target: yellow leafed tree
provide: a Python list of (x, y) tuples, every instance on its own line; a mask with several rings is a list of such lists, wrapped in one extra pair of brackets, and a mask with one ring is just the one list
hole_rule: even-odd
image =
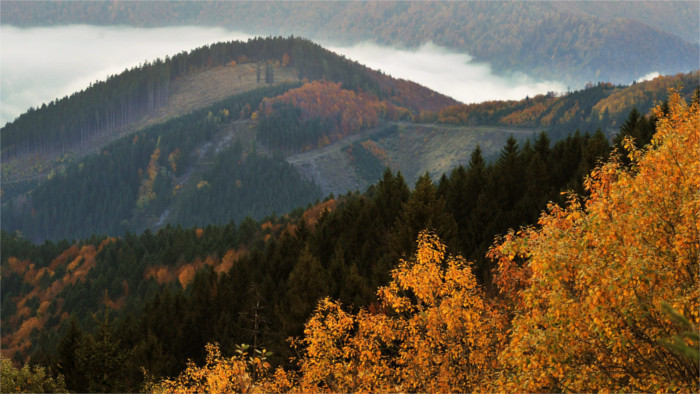
[[(667, 115), (657, 108), (657, 132), (650, 146), (637, 151), (632, 142), (626, 141), (633, 164), (628, 169), (613, 160), (593, 172), (585, 184), (591, 196), (583, 202), (572, 196), (566, 208), (553, 207), (539, 219), (539, 227), (508, 234), (489, 254), (499, 260), (498, 283), (509, 302), (512, 325), (508, 345), (499, 358), (502, 365), (501, 389), (508, 391), (568, 391), (589, 392), (602, 390), (646, 392), (655, 391), (697, 391), (699, 374), (697, 354), (698, 301), (700, 297), (698, 257), (699, 233), (700, 175), (698, 103), (687, 105), (675, 92), (671, 92)], [(682, 352), (668, 344), (674, 336), (676, 345), (691, 351)]]
[(147, 385), (146, 391), (160, 393), (229, 393), (266, 392), (257, 381), (257, 378), (261, 378), (269, 369), (269, 364), (265, 361), (266, 351), (257, 351), (255, 355), (247, 356), (247, 345), (237, 351), (237, 355), (230, 357), (223, 357), (217, 344), (206, 344), (207, 355), (205, 365), (200, 367), (189, 360), (186, 370), (174, 379), (165, 379), (155, 384)]
[(314, 391), (319, 389), (336, 392), (360, 391), (465, 392), (477, 390), (490, 379), (489, 373), (493, 371), (499, 344), (503, 341), (501, 319), (494, 308), (486, 301), (472, 273), (472, 266), (460, 257), (447, 256), (443, 245), (436, 236), (424, 232), (419, 235), (417, 252), (413, 259), (401, 262), (392, 273), (392, 282), (379, 290), (380, 306), (376, 311), (363, 310), (355, 315), (344, 311), (339, 303), (324, 299), (306, 326), (304, 339), (305, 353), (300, 362), (300, 387), (302, 391)]

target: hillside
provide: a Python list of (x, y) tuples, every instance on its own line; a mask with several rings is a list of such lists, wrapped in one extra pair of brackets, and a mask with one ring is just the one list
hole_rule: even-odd
[[(167, 226), (156, 232), (129, 233), (119, 238), (95, 236), (80, 241), (33, 244), (19, 235), (2, 232), (2, 355), (18, 362), (38, 364), (63, 374), (67, 389), (80, 392), (137, 391), (154, 382), (164, 385), (182, 384), (192, 389), (202, 375), (224, 374), (226, 385), (240, 381), (241, 376), (219, 366), (249, 356), (259, 360), (260, 369), (242, 368), (271, 389), (287, 391), (291, 385), (301, 387), (358, 388), (359, 383), (374, 389), (404, 385), (445, 385), (440, 379), (408, 381), (394, 374), (397, 348), (411, 363), (399, 365), (404, 369), (428, 360), (460, 366), (450, 349), (477, 351), (490, 362), (477, 368), (448, 369), (451, 388), (490, 387), (527, 388), (547, 392), (554, 369), (545, 363), (535, 370), (528, 368), (531, 357), (550, 358), (562, 369), (570, 369), (567, 386), (624, 390), (629, 384), (596, 371), (588, 358), (574, 357), (560, 345), (562, 336), (574, 347), (595, 353), (608, 369), (625, 365), (646, 377), (633, 387), (659, 388), (696, 385), (695, 360), (686, 354), (694, 337), (697, 307), (697, 212), (698, 96), (690, 106), (672, 91), (671, 100), (653, 112), (656, 121), (642, 125), (632, 112), (620, 130), (620, 136), (643, 136), (632, 150), (632, 167), (612, 157), (601, 167), (612, 148), (600, 131), (592, 135), (575, 133), (554, 144), (544, 132), (521, 144), (510, 137), (493, 162), (487, 163), (478, 148), (470, 156), (469, 163), (441, 177), (437, 183), (424, 174), (411, 190), (401, 175), (387, 171), (368, 191), (331, 198), (287, 215), (204, 227)], [(347, 376), (325, 349), (340, 347), (354, 350), (342, 358), (362, 370), (368, 358), (376, 358), (385, 370), (373, 381), (318, 379), (325, 376)], [(207, 366), (190, 379), (162, 381), (206, 362)], [(650, 341), (624, 328), (631, 322), (660, 340)], [(507, 333), (513, 328), (538, 347), (536, 352)], [(655, 353), (659, 368), (640, 368)], [(668, 364), (681, 365), (669, 376), (658, 371)], [(633, 357), (622, 344), (647, 352)], [(289, 348), (288, 337), (300, 338), (299, 347)], [(518, 358), (497, 358), (496, 354), (521, 354)], [(518, 372), (499, 379), (504, 368)], [(286, 369), (267, 379), (277, 365)], [(312, 369), (316, 361), (329, 367)], [(596, 342), (610, 343), (602, 350)], [(360, 352), (367, 345), (375, 351)]]
[(436, 112), (428, 111), (421, 114), (421, 121), (435, 121), (448, 124), (488, 124), (515, 127), (528, 127), (547, 130), (555, 137), (561, 137), (576, 129), (585, 130), (601, 129), (608, 135), (614, 134), (627, 117), (630, 111), (635, 108), (642, 113), (646, 114), (666, 97), (665, 92), (675, 87), (684, 98), (689, 99), (700, 89), (700, 70), (687, 73), (665, 76), (660, 76), (652, 80), (627, 86), (608, 83), (589, 84), (583, 89), (559, 95), (553, 93), (531, 97), (518, 101), (493, 101), (475, 104), (450, 106)]
[[(291, 38), (271, 38), (211, 45), (128, 71), (71, 96), (25, 114), (0, 130), (3, 145), (2, 230), (19, 231), (32, 241), (84, 238), (94, 234), (120, 236), (129, 231), (157, 230), (168, 224), (188, 226), (239, 222), (249, 216), (257, 220), (315, 202), (332, 193), (338, 195), (355, 190), (362, 191), (380, 179), (385, 167), (402, 173), (410, 184), (426, 172), (435, 178), (466, 162), (477, 145), (488, 159), (514, 134), (520, 142), (537, 132), (546, 131), (555, 142), (578, 130), (591, 133), (600, 128), (610, 139), (634, 107), (643, 112), (660, 101), (669, 86), (683, 85), (682, 94), (689, 98), (697, 87), (697, 73), (679, 74), (629, 86), (601, 84), (560, 96), (538, 96), (518, 101), (497, 101), (464, 106), (409, 81), (394, 79), (337, 56), (308, 41)], [(130, 90), (129, 86), (144, 86), (153, 90)], [(143, 79), (144, 85), (128, 83)], [(130, 107), (136, 115), (126, 116)], [(86, 110), (80, 105), (90, 102)]]
[(306, 40), (290, 38), (263, 39), (258, 38), (244, 42), (218, 43), (150, 62), (110, 77), (70, 96), (37, 106), (2, 127), (3, 182), (11, 182), (21, 179), (36, 178), (38, 174), (47, 174), (53, 168), (75, 160), (136, 129), (199, 109), (251, 89), (302, 79), (326, 79), (338, 82), (350, 89), (362, 89), (378, 94), (382, 92), (393, 95), (392, 99), (416, 112), (423, 109), (437, 109), (457, 102), (410, 82), (393, 79), (346, 60)]
[[(148, 371), (158, 376), (180, 372), (185, 357), (199, 358), (200, 348), (212, 338), (233, 335), (225, 344), (227, 351), (242, 341), (253, 343), (255, 336), (276, 353), (275, 363), (285, 363), (289, 353), (284, 341), (289, 335), (298, 335), (317, 298), (326, 294), (341, 297), (349, 304), (366, 305), (374, 298), (372, 289), (385, 283), (394, 260), (415, 250), (414, 236), (426, 225), (432, 226), (450, 245), (479, 260), (479, 280), (488, 285), (490, 265), (483, 256), (494, 235), (512, 226), (533, 222), (547, 200), (561, 200), (560, 190), (581, 187), (581, 174), (611, 149), (600, 132), (593, 136), (576, 134), (554, 144), (544, 134), (521, 145), (511, 137), (498, 152), (496, 161), (488, 165), (477, 148), (470, 156), (469, 162), (441, 178), (437, 186), (427, 174), (416, 181), (412, 192), (402, 175), (386, 171), (366, 193), (348, 193), (284, 215), (272, 215), (258, 222), (248, 218), (242, 221), (195, 227), (165, 226), (156, 232), (128, 233), (121, 237), (90, 236), (78, 241), (63, 241), (34, 244), (17, 233), (2, 232), (2, 319), (3, 323), (2, 354), (22, 358), (31, 353), (37, 362), (51, 363), (54, 348), (71, 324), (71, 315), (85, 331), (95, 328), (94, 314), (107, 305), (114, 315), (126, 324), (112, 334), (137, 355), (128, 365), (145, 356)], [(250, 318), (256, 310), (241, 293), (261, 301), (259, 323)], [(543, 165), (551, 169), (551, 175), (541, 179), (538, 170)], [(162, 352), (150, 353), (150, 346), (162, 347)], [(263, 327), (257, 334), (250, 330), (258, 323)], [(144, 378), (132, 375), (127, 382)], [(163, 318), (172, 323), (163, 328)]]
[(413, 48), (429, 42), (472, 55), (476, 61), (490, 63), (499, 74), (523, 72), (536, 78), (566, 81), (577, 87), (589, 82), (606, 81), (625, 84), (650, 73), (673, 74), (698, 69), (700, 27), (697, 18), (699, 10), (696, 2), (597, 2), (593, 5), (582, 2), (280, 2), (128, 2), (24, 2), (3, 1), (2, 6), (2, 22), (22, 26), (80, 23), (97, 24), (125, 24), (137, 26), (198, 25), (225, 26), (255, 34), (293, 34), (320, 40), (350, 44), (369, 40), (382, 44)]
[[(323, 146), (384, 122), (412, 118), (421, 111), (436, 110), (457, 102), (409, 81), (397, 80), (340, 57), (307, 40), (295, 38), (259, 38), (244, 42), (219, 43), (185, 52), (129, 70), (62, 99), (23, 114), (0, 130), (3, 153), (3, 230), (19, 230), (32, 240), (84, 237), (96, 232), (115, 235), (177, 223), (185, 225), (221, 223), (250, 216), (259, 219), (275, 211), (281, 213), (323, 197), (316, 187), (299, 177), (284, 160), (282, 156)], [(225, 204), (233, 198), (236, 204)]]

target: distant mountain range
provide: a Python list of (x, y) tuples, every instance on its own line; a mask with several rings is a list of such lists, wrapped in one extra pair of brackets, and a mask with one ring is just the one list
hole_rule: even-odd
[(255, 34), (298, 35), (314, 39), (348, 44), (366, 41), (411, 48), (429, 42), (472, 55), (477, 62), (488, 62), (500, 74), (522, 72), (537, 78), (565, 81), (575, 87), (590, 82), (604, 81), (627, 84), (649, 73), (672, 74), (698, 69), (700, 51), (698, 45), (700, 30), (698, 2), (671, 1), (597, 2), (353, 2), (140, 2), (124, 1), (102, 2), (30, 2), (2, 1), (2, 22), (22, 26), (40, 26), (60, 24), (134, 25), (140, 26), (195, 25), (220, 26)]

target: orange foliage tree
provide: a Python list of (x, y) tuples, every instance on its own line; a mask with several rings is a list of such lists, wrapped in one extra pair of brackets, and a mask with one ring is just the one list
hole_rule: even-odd
[(405, 109), (390, 103), (380, 101), (375, 95), (343, 89), (340, 84), (326, 81), (311, 81), (296, 89), (292, 89), (277, 97), (264, 99), (260, 106), (260, 112), (268, 116), (273, 112), (274, 103), (283, 102), (297, 106), (303, 110), (303, 120), (319, 118), (334, 120), (334, 129), (329, 138), (334, 141), (363, 128), (374, 127), (378, 124), (379, 120), (385, 117), (396, 121), (401, 116), (405, 116)]
[(252, 355), (247, 354), (251, 347), (247, 345), (241, 345), (233, 357), (223, 357), (216, 343), (206, 345), (207, 356), (204, 366), (199, 367), (191, 361), (187, 362), (187, 367), (176, 379), (165, 379), (155, 383), (146, 384), (146, 391), (158, 393), (228, 393), (265, 392), (264, 386), (271, 383), (259, 383), (267, 381), (262, 379), (269, 369), (269, 365), (265, 359), (270, 353), (263, 350), (254, 350)]
[[(626, 144), (631, 153), (632, 167), (624, 167), (614, 160), (593, 171), (585, 183), (590, 196), (583, 201), (573, 195), (565, 208), (550, 205), (549, 212), (541, 216), (538, 227), (510, 233), (489, 252), (499, 262), (497, 281), (510, 306), (512, 325), (507, 346), (498, 358), (501, 363), (500, 388), (507, 391), (668, 391), (697, 391), (699, 374), (697, 354), (698, 301), (700, 297), (698, 257), (699, 241), (698, 227), (700, 200), (700, 131), (698, 103), (688, 105), (674, 92), (670, 94), (668, 115), (657, 109), (657, 132), (650, 146), (638, 151), (630, 140)], [(676, 344), (696, 351), (684, 352), (669, 345), (669, 339), (676, 337)]]
[(305, 327), (304, 353), (299, 363), (300, 369), (299, 388), (303, 391), (327, 390), (336, 392), (359, 391), (462, 392), (476, 390), (489, 380), (495, 364), (498, 346), (503, 340), (502, 319), (493, 306), (486, 301), (472, 273), (472, 266), (462, 258), (446, 255), (445, 248), (436, 236), (423, 231), (419, 236), (417, 253), (411, 260), (402, 260), (392, 274), (392, 282), (378, 291), (381, 306), (354, 314), (346, 312), (338, 302), (323, 300)]

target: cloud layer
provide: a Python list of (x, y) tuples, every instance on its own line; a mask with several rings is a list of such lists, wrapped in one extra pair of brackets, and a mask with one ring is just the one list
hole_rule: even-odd
[(431, 43), (425, 44), (415, 50), (404, 50), (364, 43), (348, 47), (326, 46), (332, 50), (371, 68), (380, 70), (397, 78), (411, 80), (464, 103), (475, 103), (490, 100), (501, 100), (520, 99), (549, 91), (562, 92), (566, 90), (566, 85), (553, 81), (536, 81), (520, 72), (509, 76), (497, 76), (492, 73), (490, 65), (486, 63), (475, 63), (468, 54), (454, 52)]
[(87, 26), (83, 25), (25, 29), (2, 25), (0, 29), (2, 52), (0, 56), (0, 125), (13, 120), (30, 107), (36, 107), (86, 88), (89, 84), (143, 63), (215, 42), (234, 40), (246, 40), (251, 36), (218, 28), (187, 27), (149, 28)]
[[(31, 107), (36, 107), (86, 88), (91, 83), (142, 63), (219, 41), (246, 40), (253, 36), (220, 28), (194, 27), (143, 28), (125, 27), (108, 27), (80, 25), (24, 29), (2, 24), (0, 31), (2, 51), (0, 55), (0, 126), (12, 120)], [(426, 44), (416, 50), (403, 50), (366, 43), (341, 47), (326, 43), (326, 47), (351, 59), (395, 77), (414, 81), (465, 103), (469, 103), (500, 99), (518, 99), (550, 91), (564, 91), (564, 85), (553, 81), (537, 81), (518, 73), (508, 77), (493, 75), (488, 64), (474, 63), (468, 54), (459, 54), (431, 44)]]

